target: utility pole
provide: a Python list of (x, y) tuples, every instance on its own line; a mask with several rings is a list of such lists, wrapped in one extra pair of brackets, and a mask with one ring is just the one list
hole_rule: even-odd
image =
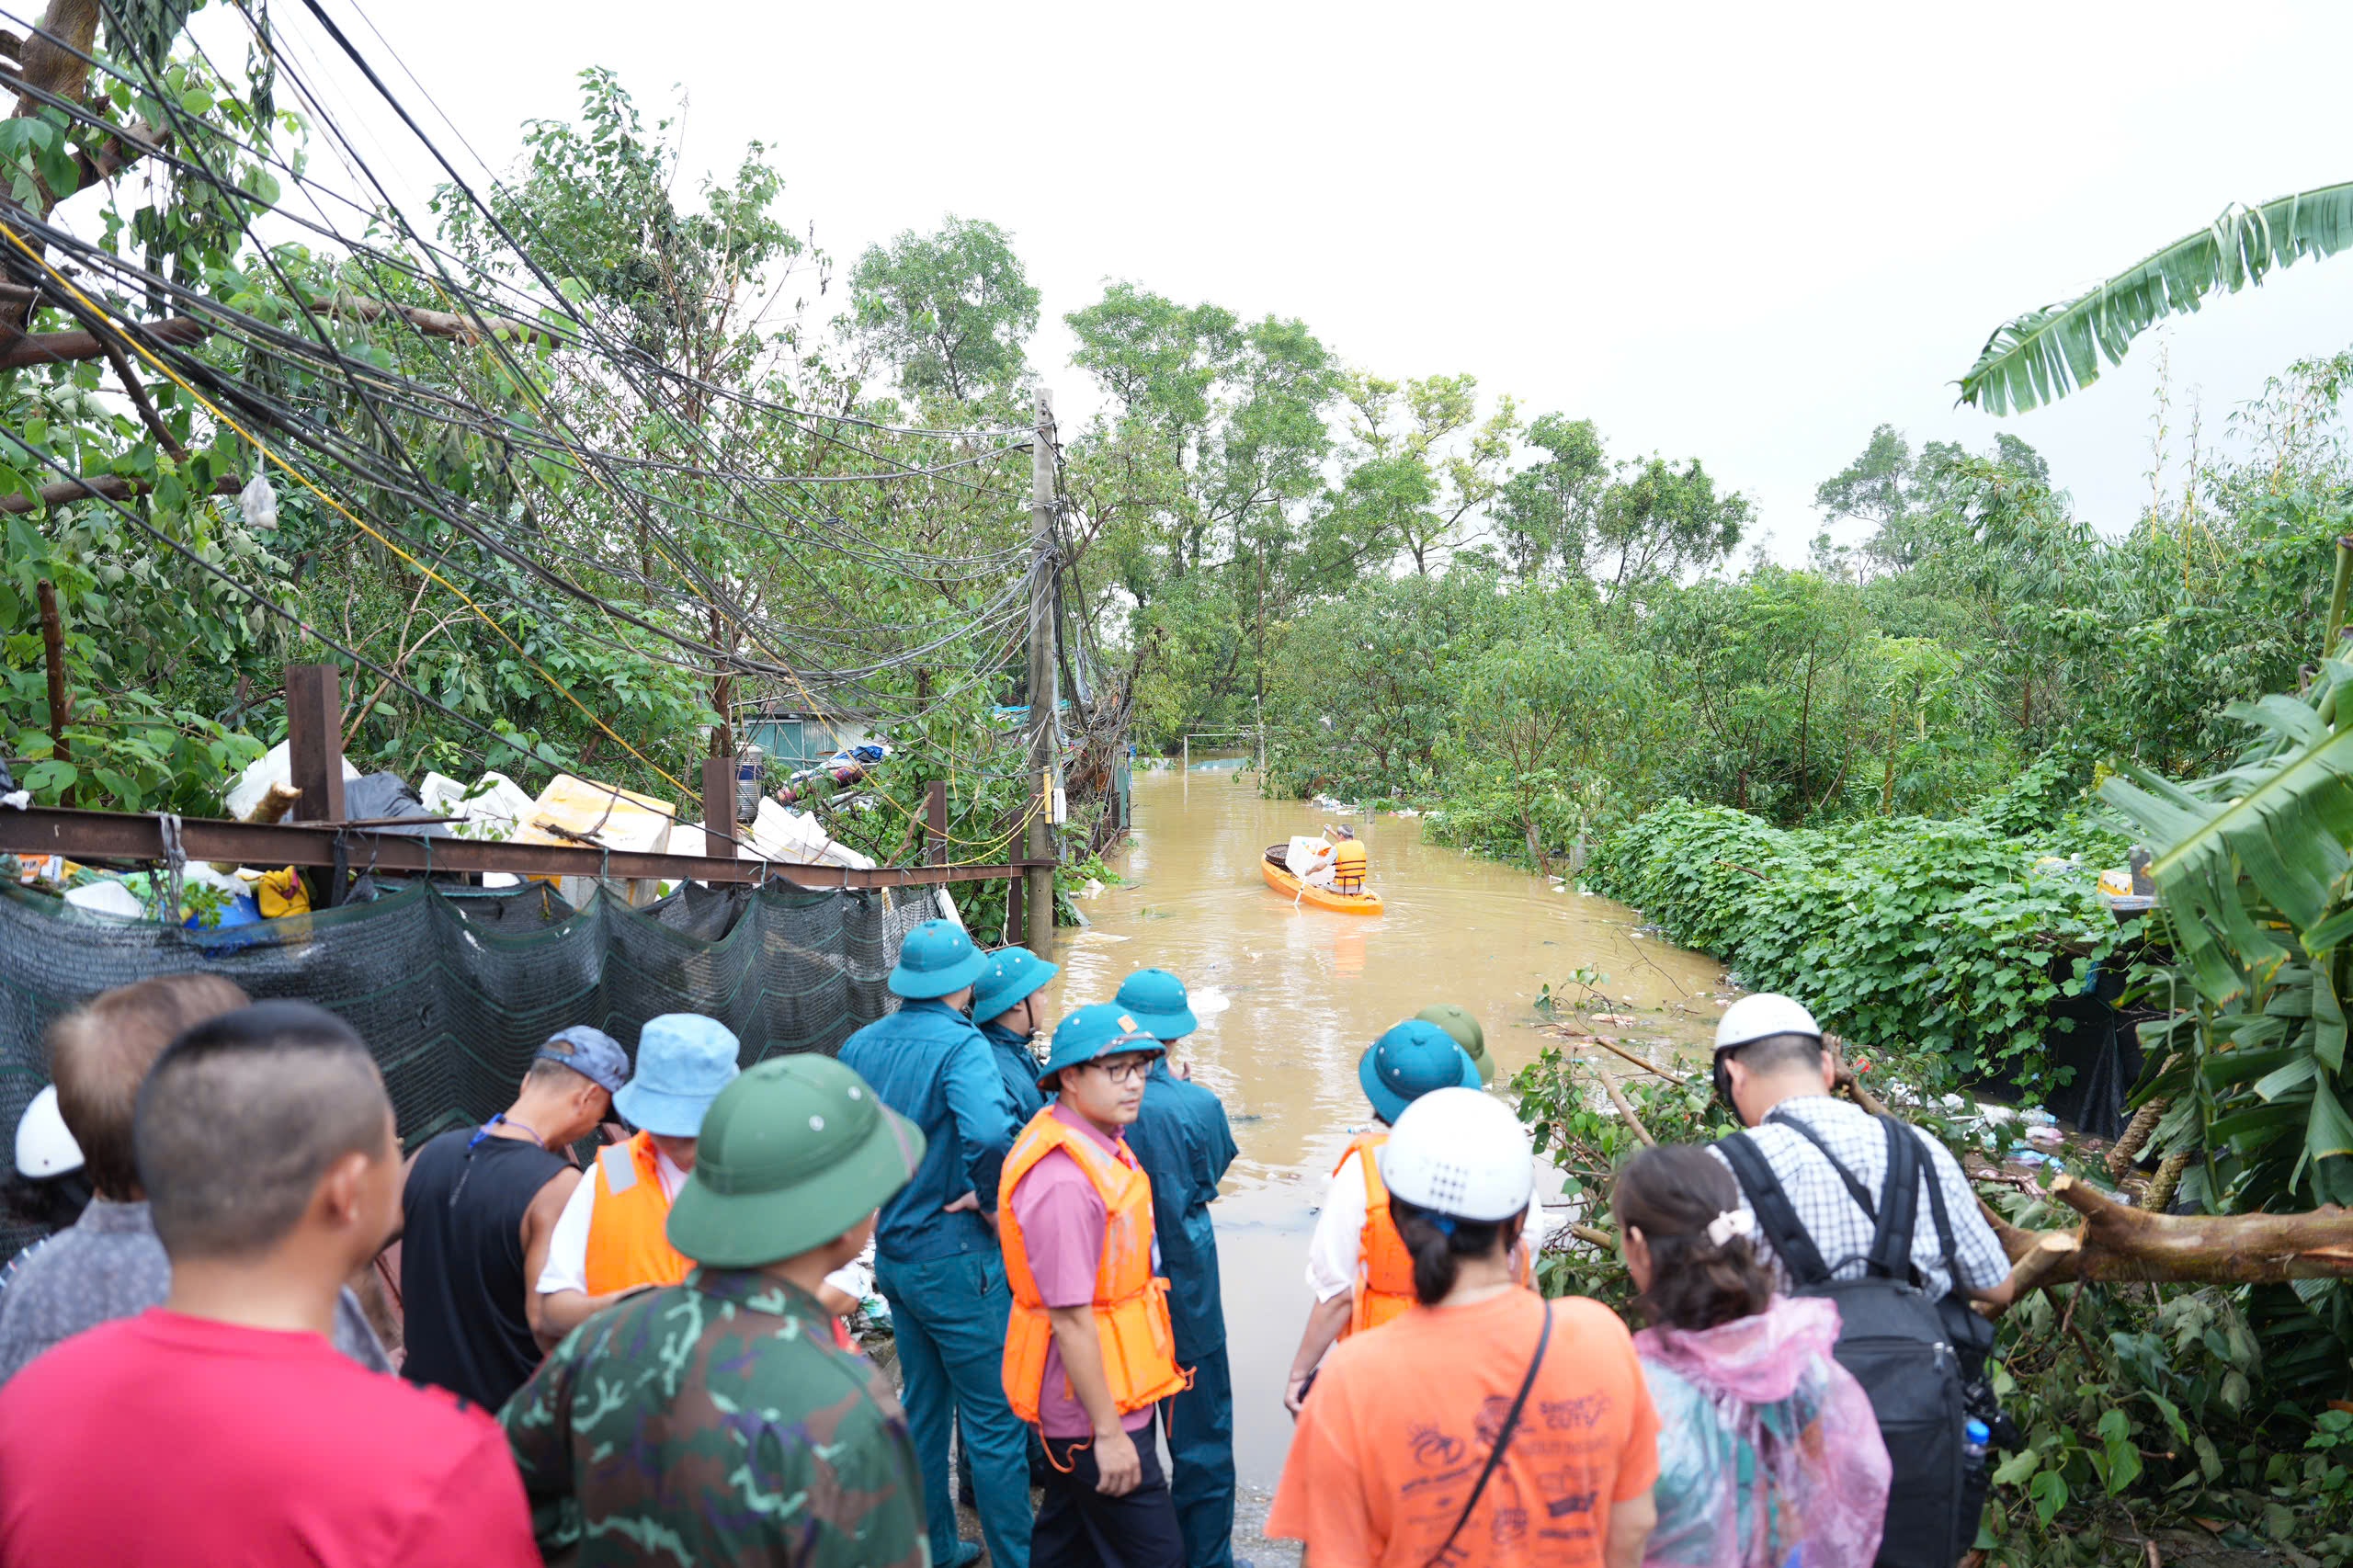
[(1059, 699), (1053, 608), (1055, 581), (1052, 555), (1054, 431), (1051, 393), (1041, 389), (1036, 396), (1031, 521), (1032, 547), (1029, 635), (1029, 782), (1038, 792), (1025, 832), (1026, 858), (1033, 863), (1025, 875), (1029, 948), (1043, 959), (1052, 956), (1054, 925), (1053, 843), (1049, 813), (1052, 805), (1052, 774), (1057, 760), (1054, 740)]

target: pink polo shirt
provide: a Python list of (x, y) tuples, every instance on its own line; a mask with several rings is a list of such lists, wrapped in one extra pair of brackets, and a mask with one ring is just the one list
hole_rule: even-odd
[[(1040, 1159), (1016, 1185), (1011, 1200), (1042, 1301), (1051, 1309), (1084, 1305), (1093, 1301), (1108, 1222), (1107, 1206), (1086, 1174), (1068, 1153), (1058, 1148)], [(1094, 1425), (1065, 1378), (1058, 1344), (1049, 1344), (1040, 1400), (1040, 1430), (1047, 1438), (1073, 1438), (1091, 1436)], [(1107, 1137), (1089, 1120), (1056, 1103), (1048, 1113), (1115, 1156), (1126, 1155), (1123, 1137)], [(1148, 1426), (1154, 1415), (1150, 1406), (1123, 1415), (1122, 1426), (1131, 1432)]]

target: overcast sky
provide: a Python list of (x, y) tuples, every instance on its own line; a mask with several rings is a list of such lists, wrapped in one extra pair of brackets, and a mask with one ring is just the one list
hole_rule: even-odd
[[(653, 118), (684, 93), (688, 167), (732, 167), (747, 139), (766, 142), (787, 183), (783, 209), (846, 267), (867, 244), (957, 212), (1007, 228), (1045, 303), (1034, 359), (1067, 413), (1093, 405), (1059, 318), (1122, 278), (1185, 301), (1301, 317), (1349, 362), (1391, 376), (1467, 371), (1524, 407), (1592, 417), (1619, 455), (1692, 456), (1755, 499), (1774, 555), (1797, 561), (1817, 528), (1813, 488), (1859, 451), (1875, 423), (1985, 448), (1998, 422), (1953, 407), (1954, 383), (1998, 323), (2119, 270), (2223, 209), (2352, 176), (2330, 74), (2353, 53), (2353, 7), (2334, 5), (1586, 6), (1027, 5), (601, 4), (599, 0), (324, 0), (462, 165), (474, 166), (433, 108), (494, 167), (512, 166), (523, 119), (569, 115), (581, 67), (613, 66)], [(2150, 494), (2151, 422), (2160, 349), (2168, 347), (2180, 429), (2195, 397), (2209, 430), (2292, 358), (2353, 345), (2353, 257), (2302, 266), (2143, 341), (2126, 364), (2054, 408), (1998, 423), (2042, 449), (2084, 516), (2113, 532)], [(334, 76), (363, 145), (420, 189), (430, 171), (347, 71)], [(297, 59), (324, 60), (324, 34), (298, 6), (272, 7)]]

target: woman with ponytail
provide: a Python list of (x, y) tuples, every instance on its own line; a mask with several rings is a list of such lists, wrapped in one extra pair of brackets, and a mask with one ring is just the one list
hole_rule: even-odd
[(1630, 1335), (1615, 1314), (1591, 1300), (1545, 1301), (1517, 1278), (1511, 1258), (1534, 1187), (1529, 1135), (1508, 1107), (1473, 1088), (1436, 1088), (1407, 1105), (1375, 1156), (1399, 1235), (1410, 1256), (1414, 1304), (1388, 1321), (1347, 1336), (1323, 1359), (1306, 1396), (1264, 1533), (1304, 1541), (1309, 1563), (1417, 1568), (1443, 1562), (1451, 1568), (1638, 1568), (1651, 1519), (1657, 1425)]
[(1642, 1151), (1620, 1174), (1612, 1197), (1623, 1256), (1651, 1324), (1634, 1340), (1662, 1425), (1654, 1496), (1657, 1522), (1643, 1556), (1644, 1568), (1763, 1568), (1801, 1562), (1804, 1568), (1869, 1568), (1879, 1547), (1891, 1468), (1869, 1398), (1831, 1353), (1840, 1327), (1836, 1306), (1824, 1299), (1780, 1297), (1748, 1240), (1753, 1224), (1728, 1168), (1699, 1146), (1663, 1146)]

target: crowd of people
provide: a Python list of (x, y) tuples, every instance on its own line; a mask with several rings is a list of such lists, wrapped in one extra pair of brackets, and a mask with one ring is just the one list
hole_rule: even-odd
[[(633, 1055), (596, 1027), (564, 1028), (538, 1048), (505, 1111), (402, 1151), (391, 1104), (367, 1044), (335, 1015), (199, 975), (164, 976), (97, 997), (50, 1031), (53, 1087), (19, 1129), (19, 1170), (53, 1197), (79, 1171), (87, 1204), (0, 1276), (0, 1568), (101, 1562), (935, 1565), (1232, 1568), (1234, 1392), (1211, 1205), (1236, 1150), (1223, 1106), (1178, 1053), (1198, 1025), (1180, 978), (1149, 968), (1046, 1028), (1051, 962), (1018, 947), (984, 954), (950, 921), (911, 932), (889, 981), (900, 1005), (839, 1050), (741, 1063), (741, 1042), (712, 1018), (672, 1014), (644, 1023)], [(1836, 1069), (1815, 1021), (1792, 999), (1759, 994), (1729, 1008), (1717, 1035), (1716, 1086), (1750, 1131), (1713, 1147), (1648, 1148), (1619, 1174), (1610, 1201), (1646, 1326), (1637, 1335), (1600, 1303), (1532, 1289), (1548, 1224), (1530, 1145), (1469, 1011), (1441, 1004), (1381, 1033), (1358, 1062), (1370, 1118), (1333, 1171), (1304, 1264), (1308, 1320), (1280, 1397), (1297, 1423), (1264, 1533), (1302, 1542), (1313, 1567), (1438, 1563), (1949, 1568), (1970, 1543), (1983, 1495), (1983, 1338), (1967, 1301), (2006, 1300), (2008, 1266), (1947, 1150), (1830, 1095)], [(395, 1257), (404, 1333), (398, 1375), (353, 1287)], [(844, 1321), (871, 1290), (888, 1305), (897, 1377), (863, 1355)], [(960, 1538), (960, 1494), (981, 1539)]]

